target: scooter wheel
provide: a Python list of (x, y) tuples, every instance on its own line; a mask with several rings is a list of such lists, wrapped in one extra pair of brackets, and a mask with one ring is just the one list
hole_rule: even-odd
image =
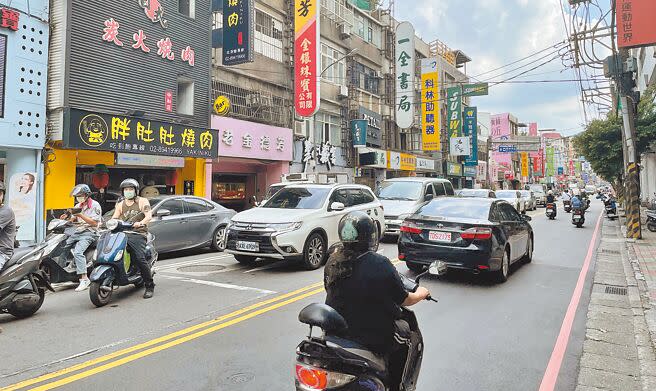
[(13, 303), (9, 307), (7, 310), (9, 313), (17, 318), (26, 318), (31, 316), (39, 310), (42, 305), (44, 301), (45, 293), (44, 289), (39, 288), (38, 291), (39, 299), (33, 306), (29, 307), (20, 308)]
[(93, 304), (97, 307), (101, 307), (106, 305), (110, 302), (113, 291), (113, 289), (107, 290), (103, 290), (100, 282), (95, 281), (90, 284), (89, 291), (90, 298)]

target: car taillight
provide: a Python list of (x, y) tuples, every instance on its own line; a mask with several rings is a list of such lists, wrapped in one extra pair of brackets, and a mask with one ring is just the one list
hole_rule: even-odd
[(492, 235), (492, 230), (489, 228), (476, 227), (475, 228), (471, 228), (461, 233), (460, 237), (464, 239), (475, 240), (481, 240), (490, 239)]
[(418, 227), (414, 223), (405, 221), (407, 222), (403, 222), (403, 223), (400, 228), (400, 231), (403, 232), (414, 234), (420, 234), (422, 231), (422, 229)]
[(331, 388), (340, 387), (347, 384), (355, 379), (355, 376), (341, 373), (328, 371), (307, 365), (296, 363), (296, 377), (303, 390), (324, 390), (327, 388)]

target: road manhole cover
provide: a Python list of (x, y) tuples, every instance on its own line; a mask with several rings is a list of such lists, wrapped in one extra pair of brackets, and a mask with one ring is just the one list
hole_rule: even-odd
[(206, 273), (217, 272), (225, 269), (225, 266), (212, 264), (202, 264), (200, 265), (191, 265), (179, 267), (177, 270), (181, 272), (194, 273)]
[(237, 373), (239, 374), (235, 374), (228, 377), (229, 381), (230, 381), (235, 384), (241, 384), (246, 383), (254, 379), (254, 374), (250, 373)]

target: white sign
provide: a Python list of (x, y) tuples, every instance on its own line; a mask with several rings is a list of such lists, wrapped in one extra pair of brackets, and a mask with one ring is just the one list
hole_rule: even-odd
[(390, 151), (389, 160), (389, 167), (387, 168), (399, 170), (401, 169), (401, 153), (397, 152)]
[(414, 105), (415, 95), (415, 90), (414, 86), (415, 78), (415, 46), (414, 42), (415, 32), (414, 28), (410, 22), (402, 22), (397, 26), (396, 33), (395, 51), (396, 55), (395, 63), (396, 73), (396, 123), (401, 128), (409, 128), (413, 125), (415, 109)]
[(435, 160), (428, 159), (416, 157), (416, 166), (417, 170), (426, 170), (431, 171), (435, 170)]
[(15, 224), (18, 230), (16, 234), (16, 239), (22, 241), (31, 241), (35, 240), (36, 213), (36, 197), (38, 185), (36, 173), (32, 172), (15, 173), (10, 179), (8, 190), (5, 194), (5, 198), (15, 215)]
[(179, 157), (155, 155), (132, 154), (124, 153), (117, 153), (116, 164), (119, 165), (145, 166), (150, 167), (173, 167), (180, 168), (184, 167), (185, 161), (184, 157)]
[(470, 142), (469, 137), (451, 137), (450, 140), (450, 154), (453, 156), (466, 156), (470, 155)]

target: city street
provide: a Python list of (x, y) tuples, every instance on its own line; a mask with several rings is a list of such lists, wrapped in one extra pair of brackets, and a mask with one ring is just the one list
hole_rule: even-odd
[[(107, 308), (95, 308), (89, 299), (88, 292), (76, 293), (73, 285), (58, 287), (56, 294), (48, 294), (41, 310), (30, 319), (17, 320), (8, 315), (0, 315), (2, 360), (0, 364), (0, 386), (2, 390), (33, 389), (91, 390), (293, 390), (294, 347), (307, 335), (308, 328), (298, 322), (297, 313), (307, 304), (324, 300), (322, 285), (323, 268), (309, 273), (287, 263), (261, 262), (250, 268), (239, 265), (231, 255), (204, 251), (163, 257), (157, 267), (155, 298), (146, 302), (134, 288), (120, 288)], [(451, 272), (444, 277), (427, 278), (422, 282), (440, 302), (422, 302), (415, 307), (426, 346), (418, 390), (537, 390), (542, 382), (557, 380), (557, 390), (574, 390), (578, 374), (578, 364), (582, 351), (594, 258), (587, 273), (586, 260), (598, 237), (596, 228), (603, 205), (593, 201), (582, 230), (570, 224), (570, 215), (559, 209), (556, 221), (546, 220), (543, 207), (530, 213), (535, 234), (535, 252), (532, 264), (515, 265), (508, 282), (497, 285), (480, 276)], [(385, 243), (380, 252), (396, 262), (396, 244)], [(564, 322), (571, 303), (575, 315), (573, 323)], [(396, 265), (401, 273), (411, 274), (402, 262)]]

